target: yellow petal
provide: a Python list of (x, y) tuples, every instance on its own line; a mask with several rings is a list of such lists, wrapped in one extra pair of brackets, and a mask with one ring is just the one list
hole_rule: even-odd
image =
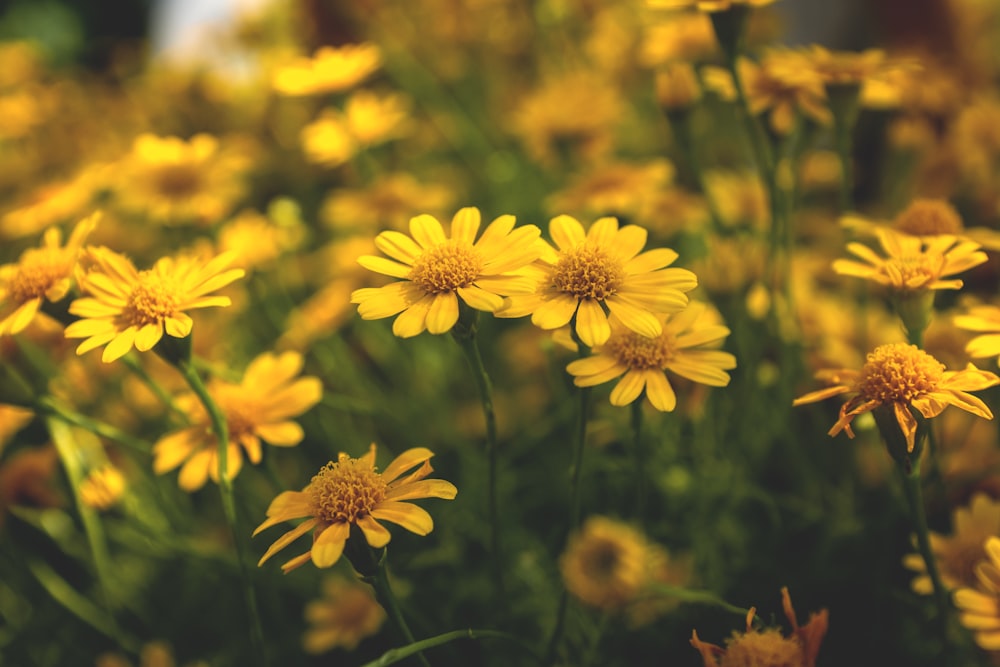
[(329, 567), (336, 563), (342, 553), (350, 532), (350, 524), (346, 522), (339, 522), (331, 525), (324, 530), (315, 541), (311, 550), (313, 563), (318, 567), (323, 568)]
[(153, 348), (159, 342), (163, 335), (163, 325), (159, 323), (153, 323), (143, 326), (137, 333), (135, 339), (135, 347), (140, 351), (147, 351)]
[(646, 396), (654, 407), (661, 412), (670, 412), (674, 410), (676, 406), (676, 395), (664, 372), (653, 369), (648, 369), (645, 373), (646, 384), (645, 386)]
[(611, 329), (604, 311), (598, 302), (592, 299), (582, 299), (576, 314), (576, 331), (583, 343), (589, 347), (606, 344), (611, 332)]
[(109, 363), (116, 360), (123, 356), (132, 349), (136, 337), (137, 331), (136, 327), (130, 326), (120, 333), (108, 343), (102, 355), (102, 362)]
[(637, 399), (641, 394), (645, 386), (645, 376), (642, 371), (632, 370), (624, 375), (611, 392), (610, 401), (612, 405), (619, 406), (628, 405)]
[(457, 489), (451, 482), (437, 479), (427, 479), (399, 485), (387, 491), (384, 499), (398, 501), (425, 498), (438, 498), (451, 500), (457, 496)]
[(417, 447), (406, 450), (394, 459), (385, 469), (382, 473), (383, 480), (386, 484), (390, 484), (407, 471), (427, 461), (434, 456), (432, 451), (423, 447)]
[(459, 316), (458, 298), (454, 292), (443, 292), (434, 296), (427, 313), (426, 320), (427, 330), (432, 334), (442, 334), (450, 331), (457, 321)]
[(399, 337), (404, 338), (412, 337), (418, 335), (424, 331), (426, 327), (426, 319), (431, 306), (435, 300), (434, 295), (427, 295), (414, 303), (398, 315), (394, 321), (392, 329), (394, 334)]
[(445, 235), (441, 223), (431, 215), (424, 214), (412, 218), (409, 223), (411, 236), (419, 243), (422, 248), (426, 249), (434, 247), (446, 241)]
[(569, 250), (584, 242), (587, 238), (582, 225), (579, 221), (572, 217), (567, 215), (560, 215), (550, 221), (549, 226), (549, 233), (559, 250), (564, 252)]
[(365, 515), (357, 519), (356, 523), (362, 531), (369, 545), (374, 548), (380, 548), (385, 546), (391, 539), (391, 534), (385, 527), (380, 524), (370, 515)]
[(258, 568), (262, 565), (275, 554), (309, 531), (318, 523), (318, 519), (311, 519), (306, 521), (279, 537), (268, 549), (258, 562)]
[(475, 207), (466, 207), (459, 210), (454, 216), (452, 220), (451, 231), (451, 238), (457, 241), (473, 244), (481, 223), (481, 215), (479, 209)]
[(419, 535), (425, 535), (433, 530), (433, 520), (427, 512), (418, 506), (408, 503), (392, 501), (382, 501), (371, 513), (374, 518), (395, 523), (412, 532)]

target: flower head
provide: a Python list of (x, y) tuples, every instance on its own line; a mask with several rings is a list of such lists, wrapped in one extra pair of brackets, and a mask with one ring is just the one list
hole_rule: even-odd
[(650, 560), (651, 547), (644, 535), (632, 527), (609, 518), (596, 516), (588, 518), (578, 533), (572, 536), (560, 561), (560, 567), (567, 590), (587, 605), (607, 610), (618, 610), (634, 600), (651, 579)]
[(929, 354), (914, 345), (894, 343), (880, 346), (867, 355), (866, 363), (860, 371), (847, 369), (821, 371), (816, 377), (827, 381), (833, 386), (804, 395), (793, 402), (796, 406), (843, 394), (855, 394), (841, 407), (838, 420), (828, 433), (831, 437), (844, 430), (852, 438), (851, 421), (860, 414), (885, 408), (891, 411), (905, 438), (908, 453), (914, 450), (917, 421), (911, 410), (915, 410), (928, 419), (937, 416), (950, 404), (983, 418), (992, 419), (993, 415), (984, 402), (967, 392), (980, 390), (1000, 383), (1000, 379), (995, 374), (980, 370), (971, 365), (960, 371), (947, 371), (943, 365)]
[(80, 498), (85, 505), (98, 510), (107, 510), (119, 501), (126, 488), (126, 480), (121, 471), (113, 465), (108, 464), (91, 471), (89, 475), (81, 482), (79, 489)]
[(191, 333), (193, 321), (184, 311), (200, 308), (231, 305), (230, 297), (210, 294), (245, 275), (243, 269), (227, 269), (235, 256), (230, 253), (220, 255), (207, 262), (191, 257), (161, 258), (151, 269), (139, 271), (127, 258), (105, 248), (93, 248), (86, 254), (93, 267), (80, 279), (80, 287), (87, 296), (76, 300), (70, 305), (70, 313), (83, 318), (69, 325), (66, 330), (67, 338), (86, 338), (77, 348), (78, 355), (106, 344), (102, 357), (104, 362), (111, 362), (126, 354), (134, 347), (141, 351), (150, 350), (160, 341), (164, 333), (177, 338), (187, 337)]
[(776, 0), (647, 0), (647, 6), (656, 9), (695, 9), (702, 12), (712, 13), (726, 11), (736, 6), (758, 7), (773, 4)]
[(620, 227), (617, 219), (610, 217), (600, 218), (585, 232), (581, 222), (563, 214), (551, 220), (549, 229), (558, 249), (543, 242), (544, 251), (538, 262), (538, 288), (534, 294), (512, 296), (507, 307), (497, 314), (502, 317), (519, 317), (531, 314), (533, 324), (547, 330), (561, 328), (575, 318), (575, 330), (584, 344), (591, 347), (606, 343), (612, 333), (605, 308), (617, 317), (626, 328), (649, 338), (656, 338), (663, 333), (663, 324), (656, 315), (680, 311), (689, 303), (685, 293), (696, 287), (697, 278), (687, 269), (667, 268), (677, 257), (677, 252), (664, 248), (642, 252), (648, 231), (635, 225)]
[(855, 242), (847, 244), (848, 251), (863, 261), (840, 259), (834, 261), (833, 268), (839, 274), (867, 279), (898, 292), (909, 292), (944, 289), (960, 289), (964, 283), (960, 280), (947, 278), (970, 269), (987, 261), (987, 255), (980, 250), (979, 244), (950, 235), (927, 237), (910, 236), (886, 229), (877, 229), (876, 234), (882, 247), (888, 256), (881, 257), (866, 245)]
[(375, 238), (376, 247), (392, 259), (365, 255), (357, 260), (366, 269), (405, 280), (380, 287), (354, 290), (350, 302), (359, 304), (358, 311), (363, 319), (378, 319), (399, 314), (393, 325), (393, 332), (399, 337), (412, 337), (426, 330), (433, 334), (442, 334), (452, 329), (459, 317), (459, 298), (474, 309), (496, 313), (504, 304), (504, 295), (531, 292), (532, 281), (519, 273), (542, 252), (536, 241), (541, 233), (533, 224), (514, 229), (515, 219), (509, 215), (500, 216), (489, 225), (476, 241), (481, 221), (478, 208), (468, 207), (457, 212), (452, 221), (450, 238), (446, 237), (441, 222), (429, 215), (418, 216), (410, 220), (410, 236), (394, 231), (384, 231)]
[(273, 87), (280, 94), (290, 96), (302, 96), (334, 93), (349, 89), (366, 79), (381, 66), (381, 53), (377, 45), (369, 43), (363, 43), (333, 47), (326, 46), (318, 49), (312, 58), (300, 58), (280, 68), (274, 75)]
[(752, 621), (755, 614), (754, 607), (748, 613), (745, 633), (734, 633), (726, 642), (726, 648), (700, 641), (695, 630), (690, 643), (701, 653), (705, 667), (813, 667), (828, 626), (828, 614), (826, 610), (812, 614), (808, 623), (800, 628), (787, 588), (782, 588), (783, 609), (792, 629), (792, 635), (785, 637), (780, 629), (774, 628), (757, 631), (752, 628)]
[(736, 359), (732, 354), (715, 349), (730, 332), (728, 328), (702, 316), (706, 314), (706, 306), (700, 303), (692, 303), (684, 310), (672, 316), (660, 316), (663, 332), (655, 338), (649, 338), (622, 326), (612, 317), (612, 334), (605, 344), (595, 347), (593, 356), (571, 362), (567, 367), (577, 386), (591, 386), (621, 377), (611, 394), (611, 403), (618, 406), (630, 404), (644, 393), (655, 408), (662, 411), (672, 411), (676, 406), (676, 395), (666, 375), (667, 371), (693, 381), (711, 386), (726, 386), (731, 379), (726, 371), (736, 367)]
[(330, 577), (322, 582), (322, 597), (309, 603), (305, 610), (305, 617), (310, 626), (303, 636), (303, 647), (307, 653), (318, 654), (326, 652), (336, 647), (352, 650), (365, 638), (376, 634), (386, 619), (386, 612), (375, 599), (370, 587), (356, 582), (349, 582), (341, 577)]
[[(233, 479), (241, 468), (244, 451), (252, 464), (259, 464), (262, 458), (262, 442), (281, 447), (296, 446), (304, 436), (302, 428), (290, 419), (305, 412), (319, 402), (322, 392), (321, 382), (315, 377), (297, 377), (303, 367), (303, 357), (295, 351), (280, 354), (264, 353), (250, 363), (239, 384), (214, 379), (209, 383), (208, 391), (226, 418), (229, 438), (227, 477)], [(153, 447), (155, 473), (162, 474), (181, 466), (179, 485), (189, 492), (203, 487), (209, 477), (218, 482), (218, 448), (210, 417), (199, 400), (191, 395), (185, 395), (177, 403), (188, 416), (191, 426), (163, 437)]]
[(985, 554), (988, 558), (979, 562), (975, 568), (978, 590), (971, 588), (961, 588), (954, 593), (954, 602), (959, 611), (959, 619), (961, 624), (972, 631), (976, 644), (986, 651), (1000, 651), (1000, 537), (992, 536), (985, 541)]
[(0, 266), (0, 336), (18, 333), (28, 326), (39, 310), (44, 299), (54, 302), (63, 299), (69, 291), (81, 246), (101, 216), (96, 213), (77, 223), (65, 247), (60, 245), (62, 235), (58, 228), (52, 227), (44, 233), (42, 248), (30, 248), (23, 253), (17, 263)]
[[(311, 561), (319, 568), (330, 567), (340, 559), (353, 525), (358, 527), (371, 547), (382, 548), (391, 540), (391, 534), (379, 521), (395, 523), (418, 535), (427, 535), (433, 528), (433, 521), (430, 515), (420, 507), (403, 501), (424, 498), (453, 499), (457, 494), (456, 486), (444, 480), (425, 479), (433, 470), (429, 462), (434, 453), (425, 448), (412, 448), (402, 453), (380, 473), (375, 466), (376, 447), (373, 442), (368, 453), (356, 459), (340, 452), (337, 462), (331, 461), (319, 471), (302, 491), (287, 491), (276, 497), (267, 510), (267, 519), (254, 531), (254, 535), (276, 524), (299, 518), (308, 519), (275, 541), (259, 561), (261, 565), (297, 538), (313, 529), (313, 543), (309, 550), (285, 563), (282, 568), (286, 573)], [(407, 476), (402, 475), (417, 466), (421, 466)]]

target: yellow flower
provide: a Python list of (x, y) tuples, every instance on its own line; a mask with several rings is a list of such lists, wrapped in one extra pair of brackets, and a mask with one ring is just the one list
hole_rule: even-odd
[(652, 68), (674, 63), (682, 66), (689, 62), (697, 62), (714, 53), (718, 46), (711, 20), (707, 15), (698, 13), (680, 13), (667, 15), (662, 19), (646, 27), (639, 49), (638, 59), (642, 66)]
[(544, 251), (539, 260), (539, 285), (535, 294), (511, 296), (507, 307), (497, 314), (501, 317), (519, 317), (531, 314), (533, 324), (547, 330), (562, 328), (575, 318), (576, 332), (584, 344), (590, 347), (606, 343), (612, 332), (604, 308), (615, 314), (625, 327), (651, 339), (664, 332), (658, 314), (677, 312), (688, 304), (686, 293), (698, 284), (695, 275), (686, 269), (667, 268), (678, 256), (674, 250), (663, 248), (642, 252), (647, 236), (646, 230), (635, 225), (627, 225), (619, 229), (618, 219), (610, 217), (600, 218), (585, 232), (579, 220), (563, 214), (550, 220), (549, 232), (559, 250), (542, 241)]
[(273, 88), (280, 94), (291, 96), (301, 96), (334, 93), (348, 89), (363, 81), (381, 66), (381, 54), (379, 48), (370, 42), (336, 47), (325, 46), (318, 49), (312, 58), (300, 58), (278, 69), (273, 78)]
[(214, 136), (199, 134), (186, 141), (177, 137), (160, 137), (145, 133), (134, 140), (131, 153), (118, 165), (114, 187), (117, 201), (126, 210), (166, 224), (185, 223), (212, 224), (223, 218), (244, 195), (245, 189), (242, 179), (247, 167), (247, 160), (233, 149), (223, 150)]
[(587, 519), (577, 534), (572, 536), (560, 561), (560, 568), (567, 591), (587, 605), (605, 610), (618, 610), (635, 600), (651, 579), (650, 560), (651, 547), (642, 533), (626, 524), (605, 517), (595, 516)]
[(833, 386), (804, 395), (792, 403), (797, 406), (848, 393), (855, 395), (841, 406), (838, 420), (827, 434), (833, 436), (844, 430), (853, 439), (851, 421), (860, 414), (883, 408), (891, 409), (895, 419), (906, 439), (908, 452), (914, 449), (917, 421), (910, 409), (915, 409), (925, 418), (937, 417), (949, 404), (986, 419), (992, 419), (993, 415), (984, 402), (967, 392), (976, 391), (1000, 384), (1000, 379), (995, 374), (980, 370), (971, 365), (960, 371), (946, 371), (945, 366), (929, 354), (913, 345), (894, 343), (880, 346), (868, 354), (866, 362), (860, 371), (849, 369), (829, 370), (817, 372), (817, 378), (827, 381)]
[(531, 291), (531, 280), (517, 273), (539, 256), (540, 246), (536, 243), (541, 231), (532, 224), (514, 229), (515, 217), (508, 215), (500, 216), (490, 224), (476, 241), (482, 218), (477, 208), (467, 207), (456, 212), (451, 225), (451, 238), (446, 238), (441, 222), (429, 215), (420, 215), (410, 220), (410, 236), (394, 231), (384, 231), (375, 238), (376, 247), (392, 259), (364, 254), (357, 261), (371, 271), (406, 280), (375, 288), (363, 288), (352, 292), (351, 302), (359, 304), (358, 311), (363, 319), (379, 319), (399, 314), (393, 325), (393, 332), (399, 337), (412, 337), (426, 330), (433, 334), (442, 334), (452, 329), (459, 317), (459, 296), (469, 307), (495, 313), (504, 305), (503, 295)]
[(386, 613), (373, 596), (370, 587), (338, 577), (323, 579), (322, 588), (323, 597), (308, 604), (305, 610), (305, 618), (311, 626), (303, 636), (303, 646), (306, 652), (312, 654), (324, 653), (336, 647), (350, 651), (357, 647), (361, 640), (377, 633), (386, 619)]
[(94, 267), (79, 281), (82, 291), (89, 296), (75, 300), (70, 306), (70, 313), (83, 318), (69, 325), (66, 330), (66, 338), (86, 338), (77, 348), (77, 355), (105, 345), (101, 360), (108, 362), (118, 359), (134, 347), (141, 351), (150, 350), (160, 341), (164, 333), (177, 338), (187, 337), (191, 332), (193, 321), (184, 311), (200, 308), (231, 305), (230, 297), (209, 295), (245, 275), (242, 269), (226, 269), (235, 257), (231, 254), (220, 255), (206, 262), (190, 257), (162, 258), (149, 270), (138, 271), (127, 258), (105, 248), (93, 248), (87, 254)]
[(832, 51), (818, 45), (812, 45), (802, 53), (827, 86), (848, 85), (861, 85), (867, 80), (879, 74), (887, 69), (888, 65), (885, 52), (877, 49), (871, 49), (860, 52)]
[(977, 645), (986, 651), (1000, 651), (1000, 537), (992, 536), (985, 541), (985, 553), (988, 559), (978, 563), (975, 570), (979, 591), (972, 588), (961, 588), (954, 593), (954, 602), (959, 611), (959, 622), (971, 631)]
[(365, 189), (339, 189), (331, 191), (321, 206), (320, 218), (323, 223), (331, 228), (364, 231), (381, 227), (402, 229), (415, 210), (439, 213), (450, 207), (455, 195), (447, 186), (418, 182), (410, 173), (400, 172), (381, 176)]
[(252, 209), (246, 209), (228, 222), (219, 232), (218, 244), (222, 252), (235, 254), (234, 263), (245, 269), (249, 269), (269, 265), (283, 253), (295, 247), (301, 241), (304, 230), (298, 225), (284, 225)]
[(404, 97), (394, 93), (379, 95), (367, 90), (353, 93), (345, 105), (344, 118), (347, 128), (360, 145), (365, 146), (377, 145), (406, 133), (408, 129), (407, 122), (409, 115), (408, 103)]
[(348, 127), (336, 110), (326, 109), (317, 120), (303, 127), (300, 136), (301, 144), (307, 160), (312, 163), (332, 168), (342, 165), (354, 157), (358, 150), (358, 146)]
[[(226, 418), (229, 438), (227, 476), (233, 480), (241, 468), (243, 450), (253, 465), (262, 460), (261, 441), (280, 447), (296, 446), (304, 436), (302, 428), (291, 419), (311, 409), (321, 399), (322, 383), (315, 377), (296, 377), (302, 371), (303, 357), (294, 351), (279, 354), (265, 353), (255, 358), (248, 366), (240, 383), (232, 383), (214, 379), (208, 384), (208, 391)], [(178, 479), (181, 489), (194, 491), (202, 487), (209, 477), (218, 482), (218, 449), (210, 418), (199, 400), (191, 395), (185, 395), (177, 403), (188, 416), (191, 426), (163, 437), (153, 447), (154, 460), (153, 471), (162, 474), (183, 465)]]
[[(454, 499), (457, 494), (456, 486), (444, 480), (425, 479), (433, 470), (429, 462), (434, 453), (425, 448), (412, 448), (399, 455), (380, 474), (375, 467), (376, 447), (372, 442), (368, 453), (356, 460), (341, 452), (336, 462), (328, 462), (301, 492), (287, 491), (274, 498), (267, 511), (267, 519), (254, 531), (253, 535), (279, 523), (300, 518), (308, 519), (275, 541), (259, 561), (259, 566), (297, 538), (313, 529), (313, 543), (308, 551), (291, 559), (282, 566), (283, 571), (288, 572), (311, 561), (319, 568), (330, 567), (339, 560), (353, 526), (357, 526), (371, 547), (382, 548), (391, 540), (391, 534), (379, 521), (389, 521), (419, 535), (426, 535), (433, 530), (433, 521), (430, 515), (420, 507), (403, 501), (424, 498)], [(419, 465), (417, 470), (404, 477), (404, 473)]]
[(661, 108), (669, 112), (688, 109), (701, 98), (701, 87), (692, 65), (686, 62), (673, 63), (662, 68), (657, 72), (655, 82), (656, 96)]
[(95, 213), (81, 221), (76, 225), (66, 245), (61, 247), (62, 234), (57, 227), (49, 228), (44, 234), (42, 247), (26, 249), (17, 263), (0, 266), (0, 336), (18, 333), (27, 327), (38, 312), (44, 299), (54, 302), (62, 300), (69, 291), (81, 246), (100, 218), (100, 213)]
[(18, 237), (32, 235), (49, 227), (79, 216), (86, 210), (97, 191), (101, 188), (105, 170), (102, 165), (95, 165), (85, 169), (72, 179), (63, 182), (49, 183), (35, 189), (15, 208), (3, 214), (0, 218), (0, 237)]
[(741, 634), (734, 632), (732, 637), (726, 640), (726, 648), (700, 641), (695, 630), (690, 643), (700, 652), (705, 667), (741, 667), (745, 666), (776, 667), (814, 667), (822, 641), (828, 628), (828, 612), (824, 610), (811, 614), (809, 622), (804, 626), (799, 627), (787, 588), (782, 588), (783, 609), (792, 629), (792, 634), (785, 638), (780, 629), (774, 628), (758, 631), (752, 630), (752, 621), (756, 611), (752, 607), (746, 619), (746, 632)]
[(743, 57), (738, 63), (738, 71), (745, 87), (748, 104), (752, 113), (758, 115), (768, 111), (770, 125), (773, 131), (781, 135), (788, 135), (794, 127), (797, 112), (803, 113), (819, 124), (828, 125), (833, 118), (826, 104), (826, 96), (823, 80), (800, 53), (784, 49), (776, 49), (766, 52), (759, 65)]
[(644, 393), (656, 410), (671, 411), (676, 407), (676, 395), (664, 371), (670, 372), (698, 383), (714, 386), (727, 386), (731, 376), (725, 371), (736, 367), (736, 359), (732, 354), (715, 349), (730, 332), (728, 328), (715, 323), (714, 318), (702, 317), (707, 314), (705, 304), (693, 302), (685, 310), (670, 316), (660, 316), (663, 331), (658, 337), (649, 338), (620, 326), (616, 318), (612, 318), (612, 333), (606, 344), (594, 348), (593, 356), (571, 362), (567, 367), (577, 386), (593, 386), (621, 377), (610, 396), (611, 405), (621, 406), (630, 404)]
[[(947, 200), (930, 198), (916, 198), (891, 221), (891, 229), (906, 236), (925, 237), (939, 236), (962, 237), (966, 235), (961, 215)], [(874, 235), (887, 225), (858, 216), (846, 215), (839, 221), (842, 226), (855, 232)]]
[(1000, 307), (989, 305), (971, 307), (967, 315), (957, 316), (953, 320), (955, 325), (960, 328), (971, 331), (982, 332), (982, 334), (971, 339), (964, 350), (973, 358), (982, 358), (998, 356), (998, 365), (1000, 365), (1000, 326)]
[(833, 268), (838, 274), (863, 278), (900, 292), (908, 292), (945, 289), (960, 289), (964, 283), (959, 279), (943, 279), (965, 271), (987, 261), (987, 255), (981, 251), (978, 243), (948, 235), (941, 235), (933, 237), (915, 237), (884, 229), (878, 229), (875, 234), (888, 257), (881, 257), (866, 245), (856, 242), (847, 244), (847, 250), (865, 263), (847, 259), (839, 259), (833, 262)]
[(773, 4), (776, 0), (647, 0), (647, 6), (654, 9), (695, 9), (702, 12), (717, 12), (726, 11), (735, 6), (760, 7)]
[[(930, 533), (931, 548), (935, 556), (942, 583), (950, 589), (962, 587), (972, 587), (976, 586), (975, 566), (982, 559), (984, 543), (989, 537), (1000, 534), (1000, 503), (979, 492), (972, 499), (968, 508), (957, 508), (953, 514), (953, 535), (945, 536), (935, 533)], [(905, 567), (919, 574), (912, 582), (913, 591), (927, 596), (933, 593), (933, 586), (922, 557), (918, 554), (908, 554), (902, 559)]]
[(92, 471), (81, 483), (79, 489), (80, 498), (85, 505), (98, 510), (107, 510), (119, 501), (126, 488), (126, 481), (120, 470), (112, 465), (108, 464)]
[(566, 188), (550, 196), (546, 202), (546, 208), (552, 210), (569, 211), (582, 214), (610, 214), (634, 217), (644, 212), (671, 181), (674, 175), (673, 165), (668, 160), (654, 160), (644, 164), (633, 164), (621, 162), (604, 164), (586, 172), (576, 179)]

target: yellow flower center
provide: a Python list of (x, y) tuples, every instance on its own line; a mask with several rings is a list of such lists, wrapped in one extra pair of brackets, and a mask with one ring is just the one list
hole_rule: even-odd
[(571, 294), (576, 297), (603, 300), (615, 294), (621, 286), (624, 276), (624, 271), (620, 263), (611, 257), (601, 248), (585, 243), (574, 249), (563, 254), (554, 269), (553, 284), (557, 290)]
[(408, 278), (429, 294), (435, 294), (454, 291), (459, 288), (468, 287), (480, 276), (484, 262), (478, 251), (467, 243), (448, 241), (424, 252), (417, 258)]
[(386, 486), (381, 474), (377, 472), (365, 461), (341, 454), (337, 462), (330, 462), (313, 477), (307, 490), (311, 515), (327, 523), (342, 522), (354, 522), (357, 518), (370, 514), (374, 507), (384, 499)]
[(796, 639), (783, 637), (781, 632), (775, 629), (770, 629), (762, 632), (750, 632), (740, 635), (739, 634), (728, 640), (725, 653), (721, 658), (721, 667), (805, 667), (805, 658), (801, 645)]
[(607, 582), (613, 580), (619, 575), (623, 556), (620, 545), (614, 541), (601, 539), (595, 539), (592, 543), (587, 544), (580, 556), (581, 560), (581, 568), (589, 577), (598, 582)]
[(621, 363), (630, 369), (642, 370), (651, 369), (663, 369), (677, 354), (676, 338), (673, 334), (665, 332), (656, 338), (648, 338), (640, 334), (630, 331), (625, 331), (613, 335), (604, 348)]
[(880, 346), (868, 355), (855, 389), (865, 400), (876, 400), (882, 403), (895, 402), (909, 403), (916, 397), (935, 390), (942, 379), (945, 367), (932, 356), (913, 345), (897, 343)]
[(945, 201), (929, 199), (917, 199), (898, 215), (894, 223), (896, 229), (910, 235), (917, 236), (926, 236), (947, 234), (954, 235), (962, 233), (963, 225), (961, 218), (955, 209)]
[(258, 407), (248, 403), (244, 397), (239, 404), (230, 404), (226, 405), (223, 401), (219, 401), (226, 417), (229, 436), (231, 441), (238, 441), (243, 437), (253, 435), (257, 425), (255, 414), (258, 414)]
[(940, 277), (942, 264), (940, 256), (920, 253), (888, 258), (885, 263), (884, 271), (888, 274), (895, 288), (920, 287)]
[(160, 165), (155, 177), (157, 191), (165, 197), (180, 199), (194, 195), (200, 189), (201, 179), (200, 173), (192, 165), (182, 164)]
[(179, 287), (175, 279), (150, 270), (138, 272), (138, 279), (131, 292), (122, 313), (123, 319), (131, 326), (141, 327), (150, 324), (162, 322), (166, 317), (177, 312), (180, 301), (178, 297)]
[(71, 270), (71, 258), (63, 249), (51, 248), (34, 248), (26, 251), (19, 262), (17, 270), (9, 284), (10, 298), (16, 303), (23, 303), (35, 298), (43, 297), (48, 290), (58, 281), (68, 276)]

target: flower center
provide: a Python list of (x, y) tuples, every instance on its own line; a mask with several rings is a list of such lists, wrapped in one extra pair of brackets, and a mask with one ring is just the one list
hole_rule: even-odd
[(218, 400), (226, 417), (229, 436), (232, 441), (239, 441), (242, 437), (253, 435), (256, 428), (257, 421), (253, 415), (258, 414), (258, 407), (247, 401), (245, 397), (240, 397), (238, 404), (236, 401)]
[(855, 390), (866, 400), (877, 400), (882, 403), (893, 402), (911, 402), (914, 398), (935, 390), (942, 379), (945, 367), (932, 356), (913, 345), (897, 343), (880, 346), (868, 355)]
[(725, 653), (721, 658), (721, 667), (802, 667), (805, 663), (805, 657), (800, 643), (793, 638), (785, 638), (778, 630), (770, 629), (763, 632), (750, 632), (728, 639)]
[(168, 198), (185, 198), (193, 195), (199, 190), (201, 178), (197, 170), (190, 165), (177, 164), (175, 165), (164, 165), (160, 167), (156, 175), (156, 184), (158, 192)]
[(61, 249), (51, 248), (33, 248), (27, 250), (18, 265), (18, 270), (13, 276), (9, 285), (10, 294), (13, 301), (17, 303), (23, 303), (35, 298), (43, 297), (48, 290), (59, 280), (65, 278), (71, 271), (71, 259), (68, 253)]
[(942, 269), (942, 257), (938, 255), (932, 255), (924, 253), (892, 257), (886, 260), (884, 270), (889, 276), (895, 288), (909, 288), (916, 289), (939, 277)]
[(311, 514), (326, 523), (345, 522), (354, 522), (358, 518), (369, 514), (377, 504), (383, 500), (386, 490), (386, 485), (380, 473), (376, 472), (367, 462), (341, 454), (336, 462), (330, 462), (314, 476), (307, 490)]
[(603, 300), (616, 293), (621, 286), (624, 276), (624, 272), (620, 262), (609, 257), (607, 253), (594, 245), (585, 243), (563, 255), (555, 266), (553, 277), (553, 285), (560, 291), (571, 294), (576, 297)]
[(123, 318), (129, 325), (140, 327), (150, 324), (162, 322), (166, 317), (176, 312), (179, 305), (179, 286), (174, 279), (151, 270), (146, 270), (138, 272), (138, 281), (133, 287), (122, 313)]
[(631, 330), (614, 334), (605, 345), (605, 349), (621, 363), (631, 369), (641, 370), (652, 369), (663, 369), (677, 354), (676, 338), (673, 334), (665, 332), (656, 338), (648, 338)]
[(604, 582), (614, 579), (619, 572), (622, 555), (617, 544), (606, 540), (600, 540), (591, 545), (582, 556), (582, 567), (586, 574), (595, 580)]
[(897, 216), (893, 226), (898, 230), (912, 236), (925, 236), (949, 234), (954, 235), (962, 233), (963, 229), (963, 223), (957, 211), (948, 203), (942, 200), (924, 199), (918, 199), (913, 202)]
[(448, 292), (471, 285), (482, 271), (484, 262), (478, 251), (467, 243), (447, 241), (421, 254), (416, 260), (408, 277), (426, 292), (432, 294)]

